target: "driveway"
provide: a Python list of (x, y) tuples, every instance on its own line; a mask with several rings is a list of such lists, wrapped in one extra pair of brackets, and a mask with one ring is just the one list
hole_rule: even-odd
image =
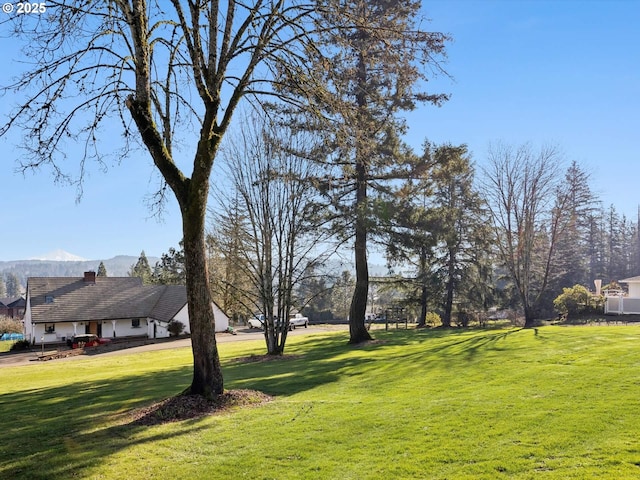
[[(83, 354), (57, 359), (52, 361), (70, 361), (81, 358), (85, 359), (91, 356), (97, 355), (101, 357), (135, 353), (157, 350), (189, 347), (191, 343), (191, 338), (183, 338), (175, 340), (160, 340), (153, 343), (148, 343), (133, 345), (129, 347), (107, 350), (100, 346), (90, 350), (88, 354)], [(43, 364), (38, 360), (43, 351), (35, 348), (31, 351), (22, 353), (10, 353), (0, 354), (0, 367), (6, 367), (24, 365)], [(236, 335), (220, 333), (215, 336), (218, 343), (253, 340), (259, 340), (265, 338), (261, 330), (242, 327), (236, 330)], [(304, 336), (338, 330), (348, 330), (348, 325), (317, 325), (306, 328), (298, 328), (289, 332), (287, 336)], [(51, 354), (56, 350), (45, 348), (45, 354)]]

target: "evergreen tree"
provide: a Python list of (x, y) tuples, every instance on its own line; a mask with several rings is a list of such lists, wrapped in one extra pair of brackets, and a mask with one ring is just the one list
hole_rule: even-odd
[[(434, 185), (434, 213), (437, 220), (435, 235), (438, 240), (436, 266), (445, 289), (442, 322), (445, 327), (451, 326), (454, 298), (463, 311), (469, 309), (478, 299), (464, 298), (464, 289), (478, 293), (483, 291), (482, 285), (472, 290), (470, 285), (476, 281), (484, 284), (488, 279), (482, 278), (482, 273), (488, 272), (483, 263), (483, 259), (477, 255), (479, 245), (488, 246), (487, 230), (483, 228), (486, 222), (482, 201), (473, 187), (474, 171), (465, 145), (459, 146), (443, 145), (435, 150), (436, 162), (432, 173)], [(478, 302), (486, 309), (486, 291), (484, 301)]]
[(144, 250), (143, 250), (140, 255), (135, 265), (132, 266), (130, 270), (128, 275), (131, 277), (137, 277), (141, 278), (143, 283), (147, 284), (152, 282), (152, 271)]
[(108, 277), (106, 267), (102, 261), (101, 261), (99, 265), (97, 273), (97, 277)]
[(604, 213), (602, 207), (600, 206), (587, 216), (588, 232), (587, 230), (588, 257), (589, 279), (597, 279), (604, 280), (604, 284), (608, 283), (608, 279), (606, 271), (606, 233), (603, 228), (604, 222)]
[(579, 284), (586, 286), (593, 281), (594, 277), (590, 276), (590, 254), (591, 246), (590, 242), (592, 225), (590, 220), (597, 209), (597, 205), (589, 184), (589, 176), (574, 160), (565, 173), (564, 187), (558, 194), (567, 197), (561, 214), (566, 217), (566, 224), (559, 236), (554, 257), (554, 267), (557, 273), (552, 283), (552, 291), (561, 292), (563, 288)]
[(406, 173), (399, 165), (404, 157), (403, 146), (399, 138), (406, 130), (405, 122), (400, 116), (401, 112), (413, 110), (418, 102), (439, 104), (447, 99), (446, 95), (421, 92), (418, 87), (421, 81), (426, 80), (425, 66), (434, 70), (439, 68), (436, 59), (444, 54), (445, 34), (424, 32), (418, 27), (420, 2), (412, 0), (322, 0), (318, 2), (322, 15), (319, 20), (322, 33), (318, 36), (314, 69), (321, 85), (314, 93), (313, 102), (324, 112), (327, 124), (313, 125), (317, 132), (326, 135), (326, 144), (328, 172), (320, 187), (329, 200), (336, 232), (353, 240), (355, 259), (355, 286), (349, 310), (350, 344), (371, 339), (365, 325), (365, 321), (369, 284), (367, 249), (371, 234), (372, 201), (377, 191), (384, 190), (387, 181)]
[(412, 281), (418, 290), (412, 297), (413, 301), (421, 305), (418, 326), (424, 326), (428, 309), (433, 307), (442, 312), (443, 326), (450, 327), (454, 302), (466, 308), (487, 308), (490, 276), (491, 269), (488, 264), (488, 232), (481, 199), (473, 187), (474, 171), (465, 146), (442, 145), (437, 147), (425, 142), (419, 170), (420, 176), (406, 182), (396, 193), (396, 198), (390, 210), (394, 211), (387, 249), (388, 260), (392, 263), (411, 265), (417, 274)]
[(0, 275), (0, 298), (3, 298), (7, 296), (6, 291), (5, 283), (2, 275)]
[(414, 288), (407, 286), (407, 302), (419, 305), (418, 326), (423, 327), (426, 323), (426, 316), (429, 308), (436, 308), (437, 304), (432, 301), (439, 296), (441, 283), (434, 273), (435, 249), (437, 242), (435, 233), (437, 221), (433, 206), (433, 181), (431, 173), (434, 166), (433, 149), (429, 143), (425, 141), (423, 156), (415, 162), (419, 164), (419, 175), (415, 178), (410, 177), (396, 189), (388, 204), (384, 209), (389, 212), (388, 224), (385, 228), (387, 261), (390, 267), (403, 266), (415, 271), (415, 276), (407, 282)]
[(160, 261), (155, 264), (151, 278), (151, 283), (167, 285), (184, 285), (186, 281), (185, 274), (184, 251), (182, 247), (182, 242), (180, 242), (180, 250), (171, 247), (168, 253), (163, 253)]
[(5, 282), (6, 294), (8, 298), (14, 298), (20, 296), (21, 292), (21, 287), (19, 279), (17, 275), (12, 272), (6, 273)]
[(331, 302), (330, 289), (327, 276), (319, 273), (317, 266), (310, 264), (307, 267), (296, 293), (297, 301), (297, 305), (305, 305), (304, 312), (311, 322), (321, 322), (332, 319), (333, 315), (331, 311)]
[(606, 213), (605, 221), (605, 225), (607, 237), (605, 259), (606, 257), (606, 271), (608, 282), (617, 281), (627, 276), (626, 262), (625, 259), (626, 255), (625, 248), (626, 218), (621, 218), (618, 213), (615, 207), (611, 205)]

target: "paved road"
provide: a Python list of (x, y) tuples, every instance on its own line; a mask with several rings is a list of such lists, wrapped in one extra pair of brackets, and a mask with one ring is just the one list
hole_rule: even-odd
[[(190, 338), (177, 339), (179, 340), (164, 341), (104, 352), (99, 354), (100, 357), (135, 353), (140, 352), (176, 348), (191, 346)], [(42, 350), (34, 349), (33, 351), (22, 353), (0, 354), (0, 367), (41, 364), (38, 358), (42, 355)], [(241, 328), (236, 330), (238, 335), (224, 334), (217, 334), (217, 342), (221, 343), (238, 341), (259, 340), (263, 338), (263, 331), (255, 329)], [(297, 336), (310, 335), (337, 330), (348, 330), (348, 325), (319, 325), (306, 328), (298, 328), (288, 333), (289, 336)], [(77, 355), (61, 359), (51, 360), (56, 362), (63, 361), (70, 361), (82, 358), (90, 358), (86, 355)], [(45, 353), (50, 353), (53, 351), (46, 348)]]

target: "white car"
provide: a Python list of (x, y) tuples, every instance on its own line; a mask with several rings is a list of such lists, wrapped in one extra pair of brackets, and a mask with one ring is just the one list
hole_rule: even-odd
[(309, 319), (298, 312), (297, 314), (290, 316), (289, 321), (289, 323), (290, 329), (294, 329), (299, 326), (304, 326), (304, 328), (308, 328)]
[(250, 329), (255, 328), (264, 329), (264, 315), (260, 314), (253, 317), (248, 320), (248, 324)]
[[(263, 329), (265, 328), (265, 317), (263, 314), (259, 314), (248, 320), (249, 327), (250, 329), (254, 328)], [(279, 322), (276, 318), (275, 323), (276, 321), (276, 326), (278, 326)]]
[[(309, 321), (308, 318), (299, 314), (292, 315), (289, 319), (289, 330), (296, 329), (294, 328), (303, 326), (307, 329)], [(255, 328), (264, 329), (264, 315), (260, 314), (253, 317), (248, 320), (248, 324), (250, 329)], [(279, 320), (276, 320), (276, 326), (280, 325), (279, 324)]]

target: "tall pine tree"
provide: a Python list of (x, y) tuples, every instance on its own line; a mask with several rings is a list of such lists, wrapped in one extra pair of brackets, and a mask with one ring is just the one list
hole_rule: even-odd
[(369, 286), (367, 248), (371, 235), (371, 204), (378, 191), (388, 188), (387, 181), (407, 173), (402, 163), (406, 153), (399, 138), (407, 129), (400, 113), (414, 109), (418, 103), (440, 104), (447, 99), (447, 95), (423, 93), (421, 82), (427, 79), (427, 73), (441, 69), (437, 60), (443, 57), (447, 35), (423, 31), (419, 26), (421, 2), (410, 0), (319, 0), (319, 10), (324, 12), (319, 21), (321, 33), (317, 39), (317, 50), (313, 52), (318, 85), (310, 102), (324, 113), (327, 123), (313, 126), (326, 136), (326, 165), (329, 172), (321, 186), (333, 209), (335, 230), (353, 241), (356, 279), (349, 310), (350, 343), (358, 343), (371, 338), (364, 324)]
[(152, 282), (152, 271), (148, 260), (143, 249), (135, 265), (132, 266), (129, 272), (129, 277), (137, 277), (141, 278), (143, 283), (147, 284)]

